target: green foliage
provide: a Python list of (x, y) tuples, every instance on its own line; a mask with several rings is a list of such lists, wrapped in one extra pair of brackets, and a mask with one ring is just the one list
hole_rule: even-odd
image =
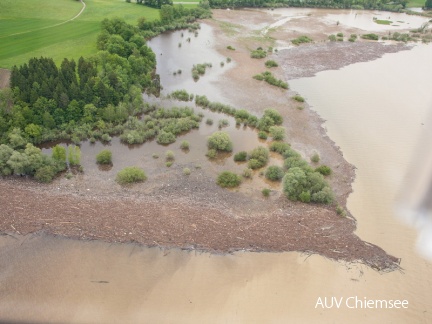
[(186, 175), (190, 175), (191, 174), (191, 170), (188, 168), (184, 168), (183, 170), (183, 174)]
[(232, 142), (228, 133), (221, 131), (213, 133), (208, 139), (208, 143), (207, 141), (208, 147), (209, 149), (213, 149), (219, 151), (224, 151), (231, 152), (233, 146)]
[(318, 167), (314, 170), (317, 172), (318, 172), (323, 175), (326, 176), (330, 175), (332, 172), (331, 168), (330, 167), (325, 165), (322, 165)]
[(209, 118), (206, 120), (206, 124), (208, 125), (212, 125), (213, 124), (213, 120)]
[(204, 75), (207, 67), (211, 68), (213, 64), (209, 63), (205, 63), (201, 64), (193, 65), (192, 72), (193, 79), (196, 81), (198, 80), (200, 76)]
[(282, 117), (278, 111), (274, 109), (266, 109), (262, 118), (258, 120), (257, 126), (259, 130), (264, 131), (269, 131), (270, 126), (281, 125), (283, 120)]
[(275, 141), (280, 141), (284, 140), (286, 131), (284, 127), (280, 126), (271, 126), (269, 129), (270, 134)]
[(99, 164), (108, 165), (112, 164), (112, 152), (109, 150), (106, 149), (101, 151), (96, 155), (96, 163)]
[(253, 174), (253, 170), (249, 168), (247, 168), (243, 170), (242, 175), (245, 178), (250, 178), (248, 179), (252, 178)]
[(57, 161), (65, 163), (66, 161), (66, 148), (58, 144), (52, 148), (52, 158), (56, 161)]
[(134, 167), (127, 167), (118, 172), (116, 176), (116, 181), (120, 184), (129, 184), (133, 183), (142, 182), (146, 180), (147, 178), (145, 173), (144, 170), (138, 167), (132, 166)]
[(279, 181), (283, 178), (284, 174), (284, 172), (282, 168), (278, 166), (272, 166), (268, 167), (265, 173), (265, 177), (270, 180), (275, 181)]
[(265, 140), (269, 137), (268, 136), (266, 132), (264, 131), (259, 131), (258, 134), (258, 138)]
[(38, 169), (35, 174), (35, 179), (40, 182), (47, 183), (51, 182), (53, 179), (56, 173), (55, 169), (51, 166), (47, 165)]
[(373, 40), (377, 41), (379, 38), (379, 36), (375, 34), (371, 33), (369, 34), (363, 34), (361, 37), (361, 38), (369, 40)]
[(256, 75), (253, 78), (260, 81), (264, 81), (263, 80), (271, 85), (273, 85), (284, 89), (288, 89), (288, 83), (274, 77), (271, 72), (267, 71), (266, 71)]
[(303, 43), (308, 43), (313, 42), (313, 40), (307, 36), (300, 36), (297, 38), (290, 41), (295, 45), (299, 45)]
[(211, 159), (212, 159), (216, 158), (217, 154), (217, 150), (213, 149), (209, 149), (207, 153), (206, 154), (207, 157)]
[(172, 161), (168, 161), (165, 163), (166, 167), (171, 167), (172, 166), (174, 162)]
[(320, 161), (320, 157), (319, 154), (315, 152), (311, 157), (312, 158), (310, 158), (312, 162), (317, 163)]
[(333, 42), (337, 41), (337, 37), (336, 36), (332, 34), (333, 35), (329, 35), (328, 38), (329, 40)]
[(271, 190), (267, 188), (265, 188), (261, 191), (264, 197), (269, 197), (269, 196), (271, 192)]
[(295, 156), (286, 158), (284, 162), (284, 168), (288, 170), (292, 168), (297, 167), (307, 170), (311, 169), (308, 163), (304, 160), (298, 155)]
[(424, 6), (426, 9), (432, 9), (432, 0), (426, 0)]
[(355, 34), (351, 34), (349, 39), (347, 39), (351, 42), (355, 42), (357, 39), (357, 35)]
[(267, 52), (261, 48), (258, 48), (258, 49), (251, 51), (250, 57), (252, 58), (259, 59), (265, 58), (267, 56)]
[(238, 162), (242, 162), (246, 161), (247, 157), (247, 153), (246, 151), (242, 151), (237, 153), (234, 155), (234, 161)]
[(344, 217), (348, 216), (347, 215), (346, 211), (345, 210), (342, 206), (338, 205), (337, 205), (336, 209), (336, 213), (341, 216)]
[(230, 45), (226, 47), (228, 48), (226, 49), (230, 50), (235, 51), (235, 48)]
[(189, 150), (190, 146), (189, 142), (185, 140), (181, 142), (180, 148), (183, 150)]
[(165, 157), (166, 161), (174, 161), (175, 157), (175, 155), (173, 151), (169, 150), (167, 152), (166, 150)]
[(294, 167), (289, 169), (283, 179), (283, 190), (286, 196), (291, 200), (295, 201), (299, 200), (305, 202), (310, 202), (308, 201), (319, 203), (329, 204), (333, 201), (334, 197), (332, 192), (322, 175), (317, 172), (312, 172), (304, 170), (299, 167)]
[(175, 91), (174, 91), (168, 95), (169, 98), (173, 98), (182, 101), (188, 101), (193, 100), (193, 94), (189, 94), (186, 90), (177, 90)]
[(159, 132), (159, 135), (158, 135), (156, 140), (158, 144), (162, 144), (165, 145), (170, 144), (176, 141), (176, 136), (170, 132), (166, 132), (163, 130)]
[(230, 188), (239, 186), (241, 182), (241, 177), (238, 175), (229, 171), (225, 171), (221, 173), (220, 173), (217, 178), (217, 184), (222, 187), (226, 187)]
[(249, 158), (248, 167), (252, 169), (256, 169), (260, 168), (264, 166), (268, 163), (269, 157), (269, 152), (267, 148), (260, 146), (251, 151), (249, 154)]
[(219, 128), (228, 127), (229, 125), (229, 121), (226, 119), (222, 119), (218, 121), (218, 126)]
[(4, 144), (0, 144), (0, 175), (3, 176), (11, 175), (13, 171), (13, 170), (9, 164), (7, 163), (14, 152), (14, 150), (10, 147)]
[(81, 151), (79, 146), (73, 145), (69, 145), (68, 148), (68, 157), (69, 165), (73, 166), (77, 166), (80, 165), (81, 155)]
[(304, 102), (305, 100), (302, 96), (298, 95), (296, 95), (292, 97), (295, 101), (300, 102)]
[(272, 142), (269, 148), (270, 150), (271, 151), (276, 152), (282, 155), (285, 152), (291, 149), (290, 144), (283, 142)]
[(374, 19), (374, 22), (378, 24), (385, 25), (391, 25), (393, 22), (389, 20), (386, 20)]
[(265, 65), (267, 68), (278, 67), (278, 63), (276, 61), (272, 60), (267, 60), (265, 63)]

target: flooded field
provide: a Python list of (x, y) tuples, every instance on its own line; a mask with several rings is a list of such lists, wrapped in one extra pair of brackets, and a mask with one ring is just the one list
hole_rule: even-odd
[[(317, 76), (290, 81), (291, 88), (306, 98), (311, 107), (327, 120), (324, 125), (330, 138), (340, 147), (345, 158), (357, 167), (353, 193), (349, 197), (347, 206), (357, 221), (358, 235), (363, 239), (381, 246), (395, 256), (401, 257), (403, 270), (382, 274), (358, 263), (342, 264), (319, 256), (296, 253), (255, 253), (239, 252), (223, 255), (144, 247), (136, 244), (112, 244), (95, 241), (79, 241), (42, 235), (5, 235), (0, 237), (0, 260), (0, 283), (0, 319), (32, 322), (117, 323), (286, 323), (340, 323), (427, 323), (432, 321), (430, 302), (432, 298), (432, 265), (418, 256), (414, 249), (416, 232), (393, 217), (394, 199), (410, 161), (421, 127), (431, 122), (425, 119), (432, 105), (432, 67), (430, 63), (432, 47), (418, 46), (411, 50), (386, 55), (376, 61), (354, 64), (337, 71), (320, 72)], [(213, 174), (226, 167), (240, 171), (245, 167), (237, 164), (229, 157), (222, 161), (210, 162), (205, 156), (206, 146), (205, 137), (217, 129), (217, 119), (230, 119), (228, 130), (236, 146), (246, 150), (265, 144), (258, 140), (256, 131), (236, 127), (233, 118), (203, 110), (205, 116), (200, 128), (181, 137), (167, 148), (152, 142), (133, 147), (122, 144), (116, 137), (109, 147), (113, 152), (114, 167), (109, 171), (99, 170), (94, 157), (105, 145), (83, 142), (82, 147), (83, 165), (86, 172), (82, 180), (90, 189), (93, 182), (111, 183), (116, 172), (123, 167), (136, 164), (144, 167), (149, 175), (160, 175), (199, 165)], [(216, 43), (209, 26), (203, 24), (199, 35), (177, 32), (155, 38), (150, 44), (158, 56), (158, 67), (165, 95), (176, 88), (197, 94), (205, 94), (212, 100), (234, 105), (243, 99), (240, 93), (235, 99), (221, 85), (236, 62), (219, 66), (227, 57), (213, 50)], [(376, 299), (405, 299), (409, 301), (408, 309), (350, 309), (346, 307), (327, 309), (315, 308), (318, 298), (347, 298), (352, 297)], [(308, 25), (307, 14), (318, 15), (343, 23), (353, 13), (342, 11), (335, 17), (328, 11), (292, 9), (271, 12), (288, 23), (286, 16), (305, 16), (301, 24)], [(198, 82), (194, 82), (190, 73), (191, 64), (209, 62), (214, 64)], [(164, 166), (163, 154), (168, 148), (176, 152), (176, 163), (169, 169)], [(190, 141), (191, 149), (188, 153), (179, 149), (181, 140)], [(309, 144), (294, 143), (306, 153)], [(183, 51), (195, 42), (199, 46), (193, 51)], [(239, 24), (249, 19), (247, 14), (239, 15)], [(205, 124), (206, 117), (216, 122), (211, 126)], [(261, 178), (255, 176), (259, 188), (264, 185)], [(263, 29), (276, 21), (259, 24)], [(173, 71), (182, 69), (182, 74), (174, 76)], [(153, 152), (160, 155), (159, 159), (152, 159)], [(284, 95), (280, 95), (279, 101), (288, 100)], [(245, 190), (257, 190), (246, 184)], [(68, 182), (62, 178), (56, 185)], [(190, 36), (191, 42), (181, 41)], [(272, 163), (282, 163), (275, 158)], [(367, 13), (372, 20), (374, 13)]]

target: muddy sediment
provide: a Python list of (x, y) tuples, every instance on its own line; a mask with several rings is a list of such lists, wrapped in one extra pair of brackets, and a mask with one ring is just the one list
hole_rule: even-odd
[[(171, 247), (226, 253), (242, 250), (249, 251), (298, 251), (319, 254), (335, 260), (364, 263), (378, 270), (395, 270), (400, 261), (377, 246), (363, 241), (355, 235), (356, 221), (348, 212), (348, 217), (338, 216), (333, 206), (296, 203), (286, 199), (280, 190), (273, 190), (269, 199), (263, 198), (258, 189), (252, 192), (222, 189), (215, 184), (214, 174), (203, 169), (195, 172), (188, 178), (180, 172), (159, 172), (152, 180), (129, 187), (120, 187), (113, 180), (82, 175), (70, 180), (60, 179), (49, 185), (39, 185), (27, 179), (9, 178), (0, 182), (0, 227), (3, 232), (25, 234), (43, 231), (50, 234), (82, 239), (95, 239), (110, 242), (135, 242), (150, 246)], [(345, 206), (355, 174), (355, 168), (344, 160), (342, 153), (334, 142), (326, 135), (322, 119), (305, 104), (300, 104), (291, 99), (293, 93), (258, 82), (251, 77), (265, 70), (264, 61), (249, 58), (250, 49), (260, 45), (277, 46), (271, 36), (280, 39), (291, 35), (288, 29), (278, 28), (263, 38), (257, 37), (256, 26), (264, 26), (276, 22), (278, 18), (264, 11), (237, 11), (235, 16), (229, 11), (215, 10), (213, 20), (205, 21), (215, 29), (217, 51), (224, 56), (231, 57), (235, 66), (227, 71), (216, 83), (225, 97), (238, 108), (245, 108), (259, 115), (267, 108), (275, 108), (283, 115), (289, 143), (307, 160), (316, 151), (321, 157), (321, 163), (330, 166), (334, 172), (329, 179), (339, 205)], [(407, 49), (404, 45), (385, 45), (371, 42), (339, 43), (324, 42), (325, 33), (321, 30), (315, 34), (317, 42), (272, 53), (269, 58), (277, 60), (282, 68), (271, 71), (278, 77), (286, 80), (313, 75), (320, 71), (340, 68), (349, 64), (375, 59), (385, 54)], [(254, 23), (236, 25), (252, 17)], [(235, 47), (235, 51), (226, 50), (228, 45)], [(329, 33), (336, 27), (330, 26)]]

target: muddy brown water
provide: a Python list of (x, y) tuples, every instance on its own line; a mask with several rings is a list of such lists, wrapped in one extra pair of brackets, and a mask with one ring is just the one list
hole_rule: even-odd
[[(381, 246), (390, 253), (402, 258), (403, 272), (380, 274), (360, 264), (343, 265), (316, 255), (308, 257), (297, 253), (238, 253), (223, 256), (177, 250), (163, 250), (128, 244), (109, 244), (101, 242), (85, 242), (37, 235), (0, 237), (0, 318), (5, 321), (13, 319), (30, 322), (123, 323), (342, 323), (428, 323), (432, 321), (432, 269), (430, 263), (418, 256), (414, 248), (416, 232), (393, 217), (393, 202), (410, 157), (426, 114), (432, 103), (431, 86), (432, 82), (431, 47), (418, 46), (412, 50), (387, 55), (376, 61), (351, 65), (338, 71), (321, 72), (315, 77), (290, 81), (291, 87), (300, 92), (323, 117), (330, 137), (340, 146), (347, 160), (357, 166), (357, 178), (354, 184), (354, 193), (349, 197), (348, 208), (358, 220), (358, 234), (361, 238)], [(405, 299), (409, 301), (409, 309), (350, 309), (346, 307), (327, 309), (315, 308), (317, 299), (327, 297), (345, 298), (353, 297), (375, 299)], [(151, 159), (151, 154), (166, 151), (152, 142), (135, 149), (117, 144), (115, 139), (111, 147), (129, 155), (151, 145), (145, 158)], [(95, 148), (83, 143), (84, 163), (94, 164), (94, 156), (103, 145), (95, 144)], [(93, 156), (86, 162), (87, 145)], [(208, 132), (209, 128), (201, 127), (196, 132)]]

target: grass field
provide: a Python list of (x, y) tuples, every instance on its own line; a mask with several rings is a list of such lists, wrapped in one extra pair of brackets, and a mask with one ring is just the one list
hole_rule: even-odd
[(408, 1), (408, 2), (406, 7), (409, 8), (423, 7), (425, 4), (426, 0), (412, 0)]
[(51, 57), (58, 63), (65, 57), (77, 59), (81, 56), (86, 56), (96, 52), (95, 42), (100, 29), (100, 21), (105, 18), (118, 17), (125, 19), (129, 23), (135, 24), (138, 18), (143, 16), (150, 20), (159, 18), (158, 10), (131, 3), (127, 3), (123, 0), (85, 0), (87, 6), (85, 11), (77, 19), (58, 26), (52, 26), (72, 18), (79, 13), (82, 7), (80, 2), (72, 0), (0, 0), (0, 67), (7, 68), (22, 64), (32, 57), (46, 56)]

